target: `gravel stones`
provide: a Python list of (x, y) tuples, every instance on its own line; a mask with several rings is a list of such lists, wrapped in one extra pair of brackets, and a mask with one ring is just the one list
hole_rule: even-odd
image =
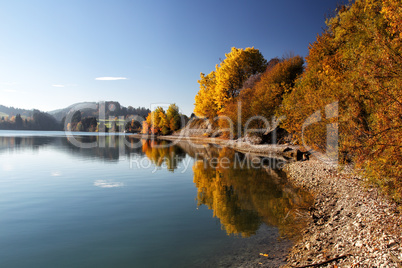
[(295, 162), (289, 164), (285, 167), (289, 180), (297, 186), (311, 191), (315, 196), (315, 203), (309, 212), (309, 223), (302, 237), (293, 247), (287, 258), (287, 264), (283, 267), (402, 267), (402, 216), (399, 212), (396, 205), (378, 193), (378, 189), (361, 186), (364, 179), (354, 175), (351, 171), (340, 171), (335, 167), (319, 161), (315, 158), (309, 161)]

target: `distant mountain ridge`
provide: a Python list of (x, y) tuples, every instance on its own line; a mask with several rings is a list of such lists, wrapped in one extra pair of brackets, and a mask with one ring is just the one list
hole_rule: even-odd
[(10, 117), (15, 116), (18, 114), (22, 115), (20, 116), (31, 117), (33, 113), (33, 110), (22, 109), (18, 108), (11, 107), (7, 107), (3, 105), (0, 105), (0, 116)]
[(70, 109), (77, 106), (83, 104), (81, 105), (92, 104), (96, 104), (96, 102), (78, 102), (80, 103), (76, 103), (69, 106), (65, 108), (55, 109), (57, 110), (48, 111), (49, 114), (55, 114), (64, 110), (69, 109)]
[[(79, 107), (83, 107), (93, 105), (98, 103), (95, 102), (79, 102), (81, 103), (76, 103), (64, 108), (59, 109), (50, 111), (47, 113), (51, 115), (58, 121), (60, 121), (72, 110), (79, 110), (82, 112), (79, 108)], [(83, 117), (85, 117), (84, 115)]]
[[(104, 113), (106, 119), (110, 117), (115, 117), (131, 115), (138, 115), (144, 118), (151, 112), (149, 109), (142, 107), (134, 108), (131, 106), (125, 107), (120, 105), (120, 103), (116, 101), (108, 101), (104, 102), (82, 102), (73, 104), (67, 107), (46, 112), (53, 117), (60, 123), (63, 119), (70, 111), (75, 110), (75, 111), (79, 110), (82, 114), (82, 118), (89, 117), (94, 117), (99, 119), (99, 110), (102, 109), (102, 115)], [(0, 105), (0, 116), (9, 117), (15, 116), (18, 114), (25, 117), (32, 117), (34, 109), (30, 110), (11, 107), (7, 107), (3, 105)]]
[(140, 116), (144, 118), (151, 112), (149, 109), (142, 107), (134, 108), (131, 106), (125, 107), (120, 105), (120, 103), (116, 101), (107, 101), (103, 102), (84, 102), (76, 103), (65, 108), (47, 112), (51, 115), (58, 121), (62, 121), (70, 111), (75, 110), (75, 111), (79, 110), (82, 114), (82, 118), (90, 117), (94, 117), (99, 119), (100, 114), (104, 115), (106, 120), (110, 117), (117, 117), (121, 116), (125, 117), (128, 115), (136, 115)]

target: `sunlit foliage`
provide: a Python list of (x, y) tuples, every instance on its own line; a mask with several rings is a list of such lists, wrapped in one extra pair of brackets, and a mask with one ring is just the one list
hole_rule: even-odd
[(148, 115), (143, 123), (142, 132), (144, 134), (160, 134), (165, 135), (170, 134), (180, 128), (182, 123), (182, 116), (179, 112), (179, 107), (175, 104), (171, 104), (168, 109), (166, 113), (162, 107), (158, 107)]
[(200, 80), (197, 81), (200, 85), (200, 89), (195, 98), (195, 105), (194, 112), (197, 116), (202, 117), (213, 118), (217, 116), (218, 108), (215, 102), (215, 90), (216, 84), (215, 73), (214, 71), (207, 75), (200, 73)]
[(225, 107), (227, 103), (231, 101), (238, 96), (242, 87), (244, 82), (251, 76), (263, 72), (268, 64), (258, 49), (251, 48), (241, 49), (235, 48), (233, 47), (230, 53), (225, 54), (226, 58), (221, 63), (216, 66), (214, 71), (207, 75), (201, 73), (199, 82), (200, 86), (200, 90), (195, 98), (195, 109), (194, 111), (197, 116), (213, 118)]
[(333, 120), (325, 117), (325, 106), (335, 101), (339, 102), (340, 150), (343, 160), (352, 161), (363, 170), (364, 174), (380, 185), (397, 200), (402, 201), (402, 97), (401, 93), (402, 77), (402, 53), (401, 36), (402, 14), (400, 1), (380, 0), (360, 0), (349, 6), (341, 8), (335, 17), (327, 21), (328, 29), (311, 45), (307, 61), (307, 69), (296, 86), (284, 99), (284, 111), (288, 119), (284, 124), (285, 128), (297, 134), (301, 142), (301, 126), (308, 116), (320, 110), (322, 121), (309, 127), (309, 130), (304, 133), (304, 141), (317, 149), (325, 148), (326, 130), (325, 126)]
[[(238, 132), (247, 129), (259, 129), (263, 132), (271, 128), (273, 124), (272, 120), (282, 102), (283, 94), (292, 88), (296, 79), (303, 71), (303, 66), (304, 62), (303, 58), (299, 56), (295, 56), (287, 59), (280, 60), (275, 58), (269, 62), (267, 70), (259, 76), (259, 81), (249, 84), (253, 87), (242, 89), (238, 97), (234, 99), (223, 108), (220, 115), (228, 116), (234, 124), (234, 131), (237, 136), (246, 134)], [(221, 128), (229, 128), (228, 121), (226, 119), (219, 121)]]
[[(339, 126), (339, 155), (341, 161), (354, 163), (357, 169), (387, 192), (397, 201), (402, 202), (402, 48), (402, 6), (400, 1), (392, 0), (356, 0), (348, 5), (340, 7), (334, 17), (327, 20), (327, 28), (309, 48), (306, 67), (303, 72), (303, 59), (298, 56), (282, 60), (274, 59), (267, 63), (256, 49), (243, 50), (234, 48), (218, 66), (208, 75), (201, 74), (200, 89), (196, 97), (195, 112), (198, 116), (210, 118), (220, 115), (219, 125), (222, 135), (228, 138), (235, 138), (245, 134), (243, 129), (266, 129), (273, 126), (272, 116), (287, 116), (282, 125), (299, 143), (324, 153), (328, 150), (328, 139), (337, 134), (331, 126)], [(224, 129), (232, 128), (230, 133)]]

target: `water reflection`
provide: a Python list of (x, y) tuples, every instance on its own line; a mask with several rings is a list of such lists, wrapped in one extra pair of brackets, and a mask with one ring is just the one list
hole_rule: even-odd
[(0, 136), (0, 154), (8, 151), (9, 150), (17, 151), (24, 150), (31, 150), (35, 151), (49, 147), (59, 151), (63, 151), (75, 155), (83, 157), (87, 159), (100, 159), (106, 161), (117, 161), (122, 158), (128, 157), (132, 154), (139, 155), (144, 155), (141, 145), (141, 140), (125, 136), (111, 135), (109, 136), (75, 136), (74, 139), (83, 144), (97, 143), (95, 144), (98, 145), (91, 148), (81, 148), (72, 144), (67, 137), (63, 136), (19, 136), (15, 137), (5, 136)]
[[(304, 224), (299, 212), (308, 208), (312, 203), (312, 196), (306, 192), (295, 188), (287, 183), (285, 174), (275, 167), (281, 166), (281, 161), (276, 159), (263, 159), (236, 153), (232, 150), (211, 145), (193, 147), (187, 143), (181, 143), (171, 147), (169, 141), (141, 140), (124, 136), (108, 136), (104, 137), (92, 136), (79, 136), (75, 137), (80, 143), (101, 143), (105, 146), (97, 146), (93, 148), (80, 148), (71, 144), (66, 137), (59, 136), (55, 137), (4, 137), (0, 137), (0, 154), (10, 150), (36, 150), (49, 147), (88, 159), (97, 159), (105, 161), (116, 161), (124, 157), (131, 157), (135, 155), (148, 158), (157, 167), (165, 167), (172, 172), (177, 169), (182, 161), (186, 160), (191, 161), (186, 155), (194, 159), (193, 172), (193, 181), (197, 189), (196, 199), (198, 206), (204, 205), (213, 211), (213, 216), (219, 219), (222, 227), (228, 235), (239, 235), (246, 237), (254, 235), (263, 223), (278, 227), (282, 236), (293, 237)], [(104, 180), (96, 180), (93, 185), (103, 188), (123, 187), (123, 183)]]
[[(300, 213), (312, 205), (313, 198), (309, 193), (293, 187), (286, 182), (286, 176), (282, 171), (272, 169), (267, 166), (248, 168), (240, 168), (239, 161), (245, 165), (249, 163), (258, 163), (258, 158), (240, 156), (231, 149), (221, 149), (216, 159), (211, 162), (213, 158), (202, 159), (195, 162), (193, 167), (194, 175), (194, 182), (197, 188), (197, 199), (198, 205), (206, 205), (220, 221), (223, 229), (230, 235), (240, 235), (244, 237), (248, 237), (255, 234), (262, 223), (278, 227), (282, 236), (294, 237), (304, 224), (303, 218)], [(230, 164), (224, 167), (218, 163), (223, 161), (230, 158)], [(265, 161), (271, 163), (275, 161)]]
[[(283, 174), (279, 171), (268, 167), (245, 168), (235, 164), (259, 163), (259, 159), (207, 144), (195, 147), (186, 142), (173, 146), (168, 142), (147, 141), (118, 136), (105, 136), (104, 147), (78, 148), (73, 145), (61, 134), (54, 136), (12, 136), (4, 137), (0, 131), (0, 169), (4, 171), (0, 180), (1, 212), (2, 217), (0, 247), (4, 250), (0, 253), (1, 267), (76, 267), (78, 259), (89, 267), (117, 266), (122, 267), (257, 267), (262, 259), (268, 262), (268, 258), (259, 257), (259, 252), (268, 253), (278, 260), (283, 260), (289, 245), (289, 240), (277, 241), (278, 229), (270, 226), (278, 226), (283, 236), (299, 230), (297, 225), (302, 223), (297, 217), (297, 211), (308, 204), (309, 196), (287, 184)], [(95, 136), (75, 137), (81, 142), (99, 144), (102, 140)], [(149, 163), (149, 170), (130, 168), (132, 160)], [(268, 164), (279, 165), (281, 160), (268, 160)], [(256, 233), (252, 238), (237, 239), (242, 236), (251, 236)], [(183, 167), (191, 167), (185, 172), (181, 172)]]
[(177, 152), (186, 153), (196, 160), (193, 166), (194, 182), (197, 188), (197, 202), (198, 206), (204, 205), (213, 211), (213, 216), (219, 219), (222, 227), (228, 235), (239, 235), (246, 237), (256, 234), (262, 224), (279, 227), (281, 235), (287, 237), (295, 237), (306, 222), (302, 216), (312, 204), (313, 196), (307, 192), (294, 187), (287, 182), (285, 173), (278, 168), (283, 167), (284, 162), (279, 159), (267, 158), (262, 158), (254, 156), (247, 156), (230, 149), (208, 144), (201, 146), (194, 147), (187, 143), (180, 143), (176, 146), (169, 149), (148, 149), (161, 144), (154, 141), (146, 141), (143, 147), (146, 156), (156, 163), (161, 163), (162, 159), (176, 159), (172, 156)]
[(47, 145), (47, 144), (52, 143), (52, 138), (50, 137), (16, 137), (0, 136), (0, 153), (3, 151), (10, 149), (16, 150), (21, 149), (36, 149), (39, 147)]
[(143, 140), (141, 140), (142, 144), (142, 150), (146, 156), (150, 159), (152, 163), (158, 167), (161, 167), (164, 163), (169, 171), (173, 171), (178, 168), (179, 164), (182, 162), (186, 155), (185, 151), (181, 147), (175, 146), (170, 146), (171, 142), (167, 141)]
[(144, 154), (141, 148), (141, 141), (138, 139), (128, 137), (128, 136), (111, 135), (109, 136), (81, 136), (73, 137), (79, 142), (85, 144), (90, 144), (94, 143), (97, 145), (92, 148), (84, 148), (78, 147), (72, 144), (70, 140), (65, 138), (61, 138), (63, 145), (70, 153), (84, 156), (88, 158), (93, 158), (93, 157), (107, 161), (117, 161), (120, 159), (125, 159), (133, 154), (138, 155), (142, 155)]

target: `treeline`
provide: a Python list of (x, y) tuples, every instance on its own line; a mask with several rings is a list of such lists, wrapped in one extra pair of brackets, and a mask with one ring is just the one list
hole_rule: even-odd
[(66, 118), (65, 117), (62, 119), (62, 123), (64, 130), (70, 131), (91, 132), (98, 132), (98, 120), (94, 117), (88, 117), (82, 118), (82, 112), (78, 110), (74, 112), (71, 118), (70, 122), (68, 122), (66, 126), (65, 122)]
[(0, 129), (3, 130), (45, 130), (52, 131), (63, 130), (63, 127), (61, 123), (57, 121), (54, 117), (44, 112), (37, 110), (32, 110), (32, 117), (21, 116), (21, 114), (17, 114), (16, 116), (8, 117), (1, 117), (0, 122)]
[[(84, 109), (74, 111), (74, 105), (52, 114), (35, 110), (27, 112), (27, 110), (12, 108), (1, 106), (2, 111), (10, 112), (10, 114), (3, 113), (0, 117), (0, 130), (37, 130), (60, 131), (64, 130), (90, 132), (118, 132), (137, 133), (141, 132), (144, 119), (150, 112), (150, 110), (142, 107), (137, 108), (120, 106), (119, 102), (105, 102), (97, 105), (97, 109)], [(99, 119), (99, 109), (103, 109), (103, 118)], [(9, 115), (17, 111), (25, 112), (23, 114)], [(66, 119), (71, 116), (70, 121), (66, 123)], [(57, 121), (58, 116), (63, 115), (61, 119)]]
[(253, 48), (240, 49), (232, 48), (231, 52), (226, 55), (226, 59), (216, 66), (215, 70), (207, 75), (201, 74), (201, 79), (197, 81), (200, 85), (200, 89), (195, 98), (195, 114), (200, 117), (208, 118), (212, 124), (220, 129), (218, 135), (230, 138), (237, 138), (251, 133), (246, 132), (251, 129), (260, 130), (259, 132), (252, 135), (261, 135), (270, 129), (272, 125), (272, 117), (276, 115), (285, 93), (291, 90), (295, 83), (296, 78), (300, 76), (303, 71), (304, 59), (299, 56), (289, 56), (281, 59), (277, 58), (271, 59), (268, 63), (257, 49)]
[[(117, 132), (136, 133), (140, 133), (142, 129), (142, 123), (151, 111), (149, 109), (142, 107), (134, 108), (131, 106), (125, 107), (120, 105), (119, 102), (109, 101), (108, 102), (90, 103), (80, 103), (57, 112), (54, 116), (59, 117), (63, 115), (61, 121), (65, 130), (73, 131), (94, 132)], [(72, 110), (83, 107), (72, 114), (70, 122), (65, 123), (66, 118), (69, 118), (71, 111)], [(89, 104), (96, 104), (96, 109), (89, 108), (85, 108)]]
[(65, 122), (66, 118), (63, 118), (62, 123), (64, 130), (70, 131), (89, 132), (115, 132), (136, 133), (140, 133), (142, 129), (142, 122), (144, 121), (143, 117), (136, 115), (130, 115), (125, 118), (123, 116), (115, 117), (109, 117), (109, 119), (102, 119), (98, 120), (97, 118), (92, 116), (83, 118), (83, 113), (79, 110), (74, 112), (69, 123)]
[[(63, 120), (71, 110), (80, 110), (81, 112), (82, 118), (93, 117), (99, 119), (100, 114), (104, 115), (104, 117), (108, 119), (111, 117), (122, 117), (126, 118), (133, 115), (137, 115), (144, 118), (151, 112), (149, 109), (142, 107), (135, 108), (131, 106), (126, 107), (122, 106), (119, 102), (113, 101), (108, 101), (104, 102), (89, 102), (77, 103), (63, 109), (58, 110), (49, 112), (51, 114), (59, 121)], [(95, 109), (91, 107), (96, 107)]]
[[(297, 143), (307, 145), (313, 149), (324, 153), (327, 148), (328, 135), (333, 136), (336, 132), (328, 134), (327, 130), (339, 127), (338, 151), (340, 162), (353, 162), (358, 170), (391, 195), (397, 201), (402, 202), (402, 150), (401, 146), (402, 132), (402, 6), (399, 1), (379, 0), (357, 0), (352, 4), (339, 8), (336, 15), (327, 21), (327, 28), (309, 48), (304, 71), (303, 59), (298, 56), (270, 60), (268, 64), (255, 48), (239, 49), (234, 48), (218, 66), (208, 75), (201, 74), (200, 89), (195, 99), (195, 114), (209, 119), (221, 129), (222, 135), (235, 138), (243, 134), (243, 130), (251, 127), (265, 129), (273, 116), (282, 117), (281, 126), (292, 134)], [(229, 127), (233, 130), (233, 134), (224, 129)], [(242, 110), (239, 118), (238, 109)]]
[(6, 117), (10, 117), (17, 116), (18, 114), (23, 117), (32, 117), (34, 111), (30, 110), (23, 109), (11, 107), (7, 107), (3, 105), (0, 105), (0, 118), (3, 122), (6, 118)]
[(179, 112), (179, 107), (175, 104), (171, 104), (168, 108), (166, 113), (162, 107), (157, 107), (153, 112), (149, 113), (142, 125), (142, 134), (166, 135), (171, 134), (175, 131), (185, 126), (188, 121), (187, 117)]

